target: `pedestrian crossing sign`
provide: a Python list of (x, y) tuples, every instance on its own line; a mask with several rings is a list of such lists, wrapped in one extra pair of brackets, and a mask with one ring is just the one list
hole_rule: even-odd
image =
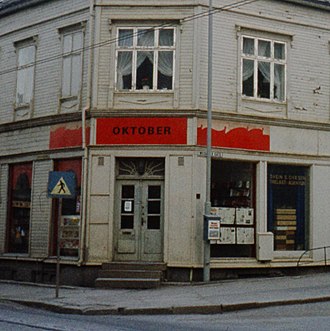
[(51, 198), (74, 198), (76, 195), (75, 189), (76, 187), (76, 182), (75, 173), (71, 172), (50, 171), (52, 172), (49, 172), (48, 185), (48, 197)]

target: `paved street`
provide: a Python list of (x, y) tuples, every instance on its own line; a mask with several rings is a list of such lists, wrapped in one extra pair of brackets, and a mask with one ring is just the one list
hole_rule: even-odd
[(101, 331), (105, 330), (118, 331), (185, 331), (189, 330), (194, 331), (244, 331), (249, 330), (254, 331), (313, 330), (324, 331), (329, 329), (330, 317), (330, 311), (328, 302), (286, 306), (280, 306), (240, 311), (221, 314), (203, 315), (132, 315), (126, 316), (108, 315), (98, 316), (74, 315), (60, 314), (26, 307), (11, 303), (0, 303), (0, 330), (13, 331), (34, 331), (38, 330), (53, 331)]

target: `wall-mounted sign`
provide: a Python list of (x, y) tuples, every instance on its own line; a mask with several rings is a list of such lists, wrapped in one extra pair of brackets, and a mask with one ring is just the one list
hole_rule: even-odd
[(209, 240), (219, 240), (220, 238), (220, 217), (217, 215), (204, 215), (204, 240), (208, 241)]
[(132, 201), (125, 201), (124, 204), (124, 212), (132, 212)]
[(302, 175), (288, 174), (269, 174), (270, 182), (273, 185), (280, 185), (299, 186), (305, 186), (306, 184), (306, 176)]
[(144, 144), (148, 145), (153, 144), (169, 145), (176, 144), (187, 144), (187, 118), (101, 118), (97, 119), (96, 134), (96, 143), (108, 145), (125, 144), (133, 145)]
[(72, 172), (51, 171), (50, 173), (49, 171), (48, 188), (48, 197), (51, 198), (74, 198), (76, 195), (76, 181), (75, 174)]

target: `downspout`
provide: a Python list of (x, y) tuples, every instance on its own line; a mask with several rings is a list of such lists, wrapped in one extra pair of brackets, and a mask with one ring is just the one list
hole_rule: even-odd
[(85, 250), (86, 246), (85, 239), (86, 241), (86, 233), (87, 211), (87, 200), (88, 178), (88, 147), (86, 141), (86, 120), (87, 112), (91, 110), (92, 90), (92, 70), (93, 54), (94, 32), (94, 16), (95, 0), (90, 0), (89, 19), (89, 43), (88, 47), (89, 53), (88, 59), (87, 80), (87, 97), (86, 106), (82, 110), (82, 148), (84, 152), (83, 159), (83, 165), (82, 188), (82, 199), (81, 204), (82, 208), (81, 213), (81, 230), (80, 251), (78, 263), (79, 267), (83, 263), (86, 256)]

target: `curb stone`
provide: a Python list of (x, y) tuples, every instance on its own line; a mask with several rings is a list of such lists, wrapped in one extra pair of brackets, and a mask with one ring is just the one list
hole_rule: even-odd
[(330, 296), (325, 296), (323, 297), (319, 297), (300, 299), (280, 300), (276, 301), (254, 302), (248, 302), (232, 304), (226, 304), (197, 306), (177, 306), (167, 307), (135, 308), (120, 307), (104, 308), (96, 308), (90, 307), (80, 308), (64, 305), (49, 304), (44, 302), (13, 299), (0, 299), (0, 301), (7, 302), (12, 302), (26, 306), (51, 311), (56, 313), (65, 314), (90, 315), (164, 315), (203, 314), (215, 314), (252, 309), (289, 305), (313, 303), (330, 301)]

